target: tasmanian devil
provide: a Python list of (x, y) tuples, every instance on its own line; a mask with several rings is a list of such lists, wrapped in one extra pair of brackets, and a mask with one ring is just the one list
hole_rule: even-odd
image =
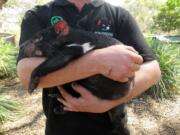
[[(108, 46), (117, 44), (121, 44), (121, 42), (111, 37), (103, 35), (96, 34), (89, 32), (83, 30), (70, 28), (64, 20), (57, 22), (53, 27), (49, 27), (39, 32), (34, 36), (30, 39), (22, 44), (21, 47), (25, 53), (26, 57), (32, 57), (37, 56), (42, 57), (46, 57), (47, 59), (35, 69), (32, 73), (28, 91), (32, 93), (35, 88), (37, 87), (40, 77), (44, 76), (49, 73), (57, 70), (63, 67), (73, 60), (87, 53), (92, 50), (102, 48), (108, 47)], [(93, 94), (103, 99), (111, 100), (112, 99), (117, 99), (126, 95), (132, 89), (133, 85), (133, 77), (128, 79), (130, 80), (124, 83), (116, 81), (110, 80), (112, 79), (107, 78), (100, 74), (98, 74), (81, 80), (75, 81), (79, 84), (83, 86), (89, 90)], [(126, 135), (130, 134), (127, 125), (126, 118), (122, 119), (122, 111), (124, 114), (125, 105), (120, 105), (109, 111), (109, 114), (113, 125), (115, 126), (113, 131), (114, 135)], [(70, 83), (63, 85), (66, 89), (72, 89)], [(75, 96), (79, 96), (76, 92)], [(70, 92), (71, 94), (75, 94), (71, 91)], [(63, 112), (60, 108), (59, 111)]]

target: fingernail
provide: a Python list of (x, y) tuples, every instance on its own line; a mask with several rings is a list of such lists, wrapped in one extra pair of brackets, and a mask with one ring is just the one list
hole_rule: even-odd
[(65, 107), (62, 109), (65, 111), (74, 111), (72, 109)]
[(65, 107), (62, 109), (65, 111), (69, 111), (69, 109)]
[(57, 98), (58, 101), (61, 102), (62, 102), (62, 99), (61, 98)]

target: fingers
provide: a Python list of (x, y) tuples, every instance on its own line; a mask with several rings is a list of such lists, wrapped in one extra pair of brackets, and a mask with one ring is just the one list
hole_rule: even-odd
[(72, 105), (67, 102), (61, 98), (57, 98), (57, 100), (63, 104), (65, 106), (69, 108), (72, 108)]
[(131, 55), (131, 57), (134, 63), (137, 64), (142, 64), (143, 63), (143, 59), (142, 56), (132, 52)]
[(126, 46), (127, 49), (137, 54), (139, 54), (139, 52), (134, 49), (134, 48), (130, 46)]
[(133, 64), (132, 68), (131, 68), (133, 72), (134, 72), (139, 70), (141, 66), (138, 64)]
[(79, 111), (76, 109), (76, 104), (78, 104), (78, 98), (76, 98), (72, 96), (68, 93), (66, 92), (67, 91), (62, 88), (58, 87), (61, 94), (63, 98), (57, 98), (58, 101), (64, 105), (64, 108), (62, 108), (66, 111), (70, 111), (77, 112)]
[(91, 93), (85, 88), (80, 85), (76, 84), (78, 83), (73, 82), (71, 85), (73, 89), (77, 92), (83, 97), (88, 97)]
[(69, 102), (64, 100), (60, 98), (56, 99), (65, 106), (64, 107), (64, 109), (63, 107), (64, 111), (69, 111), (78, 112), (78, 110), (74, 107), (76, 106), (73, 106), (71, 102), (69, 104)]
[(121, 82), (128, 82), (130, 80), (128, 79), (135, 76), (135, 72), (130, 72), (130, 73), (125, 76), (127, 77), (117, 79)]
[(128, 74), (134, 74), (134, 72), (138, 71), (140, 69), (141, 65), (135, 63), (131, 63), (127, 68), (128, 70), (129, 71), (124, 73), (129, 76)]
[(126, 73), (125, 77), (126, 76), (127, 78), (126, 77), (126, 81), (127, 79), (128, 78), (130, 78), (134, 76), (135, 76), (135, 72), (139, 70), (141, 66), (138, 64), (132, 64), (130, 68), (130, 71)]
[(140, 69), (140, 65), (136, 64), (132, 64), (129, 68), (129, 70), (126, 70), (129, 72), (124, 72), (124, 75), (120, 76), (119, 77), (118, 73), (114, 72), (111, 73), (111, 76), (113, 76), (113, 79), (116, 80), (120, 81), (121, 82), (127, 82), (129, 79), (130, 78), (135, 76), (135, 72), (139, 70)]
[[(73, 82), (71, 85), (73, 89), (77, 92), (83, 97), (88, 97), (91, 93), (85, 88), (80, 85), (76, 84), (78, 83)], [(68, 99), (72, 99), (75, 98), (68, 93), (61, 87), (58, 87), (60, 92), (65, 99), (68, 100)]]
[(66, 92), (67, 91), (62, 88), (60, 88), (58, 87), (60, 92), (62, 96), (65, 100), (66, 101), (72, 101), (74, 99), (76, 99), (68, 93)]
[[(64, 99), (60, 98), (58, 98), (58, 101), (62, 103), (64, 105), (64, 109), (65, 111), (78, 112), (82, 112), (99, 113), (103, 113), (111, 109), (115, 106), (113, 101), (113, 104), (112, 101), (108, 100), (106, 101), (99, 98), (95, 96), (94, 96), (89, 92), (91, 96), (87, 97), (82, 97), (82, 96), (78, 98), (74, 97), (73, 97), (66, 92), (62, 87), (61, 90), (58, 90), (61, 92)], [(73, 84), (73, 89), (74, 87), (76, 91), (82, 93), (84, 95), (86, 95), (87, 89), (84, 88), (77, 84), (76, 83), (75, 88)], [(69, 97), (64, 97), (64, 96), (68, 96)]]
[(83, 87), (82, 86), (75, 83), (72, 83), (72, 88), (82, 96), (78, 98), (76, 97), (71, 96), (65, 89), (58, 87), (61, 94), (63, 98), (58, 98), (56, 99), (64, 105), (64, 110), (66, 111), (81, 112), (85, 111), (87, 110), (83, 108), (86, 108), (86, 106), (85, 102), (89, 100), (91, 97), (90, 98), (91, 94), (90, 92), (89, 92)]
[(133, 77), (135, 74), (135, 72), (129, 72), (131, 73), (127, 74), (127, 78)]
[(118, 79), (119, 81), (123, 83), (128, 82), (128, 78), (122, 78)]
[(79, 112), (77, 110), (72, 108), (66, 107), (64, 107), (64, 111), (68, 111), (75, 112)]
[(143, 59), (141, 55), (138, 54), (140, 53), (133, 48), (134, 47), (129, 46), (125, 46), (127, 50), (131, 51), (132, 53), (131, 52), (133, 59), (133, 61), (137, 64), (142, 64), (143, 63)]

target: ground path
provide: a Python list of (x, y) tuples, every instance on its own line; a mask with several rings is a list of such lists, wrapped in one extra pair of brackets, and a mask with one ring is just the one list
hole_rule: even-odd
[[(132, 133), (132, 135), (180, 135), (180, 96), (178, 96), (173, 100), (166, 100), (162, 102), (158, 102), (154, 100), (149, 98), (145, 101), (142, 99), (136, 99), (129, 103), (128, 108), (128, 119), (129, 119), (128, 123)], [(4, 123), (3, 127), (5, 131), (2, 133), (0, 135), (44, 135), (45, 117), (42, 110), (41, 99), (41, 94), (40, 90), (32, 95), (28, 95), (26, 91), (20, 86), (18, 79), (10, 79), (6, 80), (0, 80), (0, 94), (7, 94), (10, 98), (19, 100), (23, 101), (23, 108), (24, 116), (15, 121), (11, 122)]]

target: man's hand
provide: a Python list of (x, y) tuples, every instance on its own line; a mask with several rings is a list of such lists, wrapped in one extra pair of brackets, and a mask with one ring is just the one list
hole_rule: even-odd
[(81, 86), (75, 83), (72, 84), (73, 89), (81, 95), (79, 98), (74, 97), (69, 94), (61, 87), (59, 87), (59, 91), (61, 94), (63, 98), (58, 98), (58, 101), (62, 103), (65, 107), (64, 108), (65, 111), (82, 112), (100, 113), (103, 113), (111, 109), (116, 106), (116, 102), (113, 100), (104, 100), (97, 97), (93, 95), (88, 90)]
[(122, 45), (115, 45), (106, 48), (95, 50), (95, 60), (98, 67), (99, 65), (100, 69), (101, 74), (116, 81), (119, 81), (124, 82), (128, 81), (128, 78), (134, 76), (135, 73), (138, 69), (139, 71), (140, 66), (143, 62), (143, 59), (133, 47)]

